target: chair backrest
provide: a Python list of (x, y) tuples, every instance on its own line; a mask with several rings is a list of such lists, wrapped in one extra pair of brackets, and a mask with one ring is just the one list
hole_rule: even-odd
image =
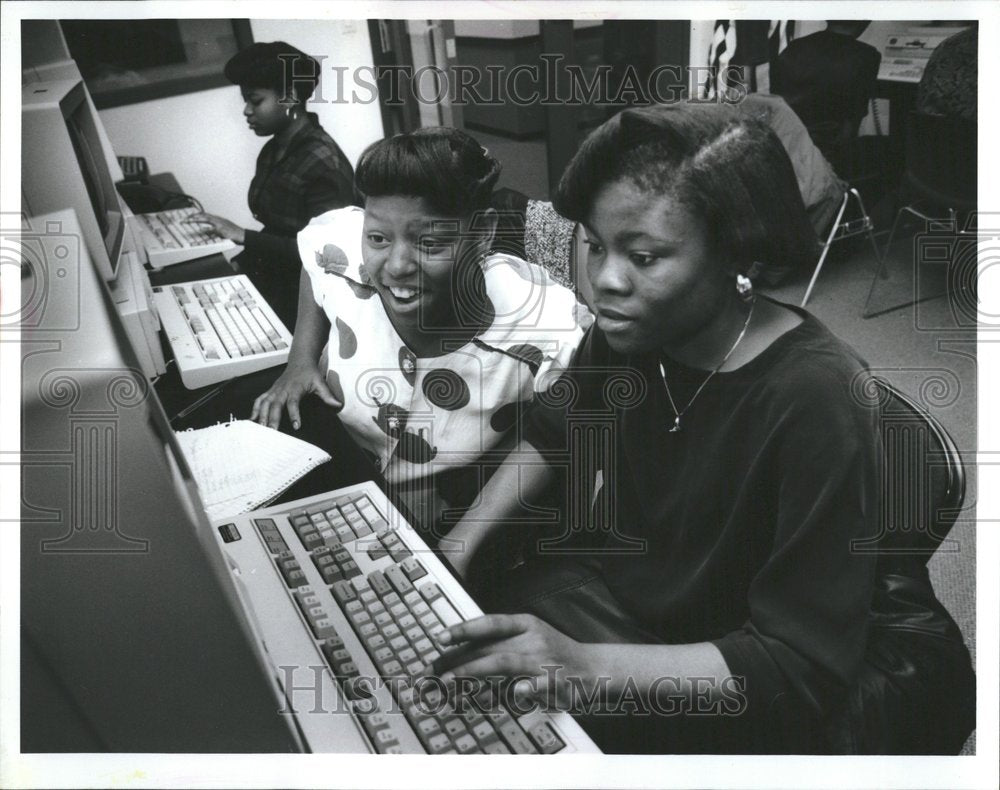
[(959, 210), (975, 209), (977, 189), (977, 126), (975, 121), (916, 112), (911, 112), (908, 118), (906, 142), (906, 177), (908, 184), (927, 200)]
[(925, 564), (942, 544), (954, 549), (954, 542), (945, 540), (961, 510), (965, 494), (965, 473), (961, 456), (952, 438), (936, 418), (884, 379), (875, 378), (874, 382), (880, 411), (880, 427), (884, 453), (882, 510), (879, 533), (876, 537), (856, 540), (852, 548), (857, 551), (877, 551), (881, 568), (911, 564), (915, 559)]
[(580, 251), (586, 249), (582, 242), (582, 230), (579, 225), (568, 220), (556, 213), (549, 202), (530, 199), (519, 191), (509, 188), (501, 188), (494, 192), (490, 206), (498, 213), (498, 222), (491, 249), (495, 252), (511, 254), (543, 267), (556, 282), (575, 291), (588, 305), (590, 297), (589, 284), (581, 268), (587, 258)]

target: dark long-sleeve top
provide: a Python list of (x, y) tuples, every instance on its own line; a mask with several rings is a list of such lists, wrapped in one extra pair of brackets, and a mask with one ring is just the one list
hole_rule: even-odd
[(312, 218), (330, 210), (354, 204), (353, 168), (336, 142), (320, 127), (316, 114), (308, 113), (310, 123), (299, 131), (289, 142), (281, 158), (276, 158), (276, 144), (273, 138), (264, 145), (258, 156), (255, 175), (249, 187), (248, 202), (253, 215), (264, 227), (259, 231), (247, 230), (245, 236), (245, 251), (251, 257), (268, 265), (278, 265), (291, 261), (297, 268), (298, 256), (295, 236)]
[[(800, 310), (804, 320), (739, 370), (714, 375), (687, 410), (683, 409), (708, 374), (662, 359), (672, 396), (683, 415), (681, 431), (670, 433), (674, 418), (659, 367), (659, 354), (625, 358), (611, 350), (597, 327), (590, 329), (573, 363), (570, 386), (551, 389), (570, 404), (539, 398), (525, 420), (525, 437), (553, 463), (586, 470), (574, 501), (596, 513), (616, 513), (613, 525), (598, 519), (604, 547), (597, 554), (604, 582), (624, 609), (665, 643), (714, 642), (734, 676), (744, 679), (749, 714), (767, 719), (789, 699), (817, 716), (830, 709), (859, 671), (866, 640), (866, 619), (873, 592), (875, 558), (851, 551), (852, 540), (877, 535), (881, 453), (876, 410), (861, 397), (867, 375), (863, 361), (818, 321)], [(592, 427), (586, 457), (571, 465), (570, 424)], [(604, 425), (604, 440), (592, 438), (597, 423)], [(644, 541), (638, 552), (632, 541)]]

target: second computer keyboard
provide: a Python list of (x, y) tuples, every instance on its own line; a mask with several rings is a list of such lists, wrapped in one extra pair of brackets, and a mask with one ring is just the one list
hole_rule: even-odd
[(155, 269), (234, 249), (236, 245), (213, 231), (210, 226), (200, 223), (184, 222), (185, 219), (199, 212), (195, 207), (133, 215), (132, 228), (138, 235), (145, 250), (150, 265)]
[(292, 336), (246, 276), (235, 276), (157, 287), (153, 289), (153, 297), (164, 333), (171, 347), (182, 381), (187, 388), (194, 389), (285, 363), (288, 357)]
[(421, 672), (449, 649), (437, 640), (442, 629), (482, 614), (480, 609), (375, 484), (370, 482), (215, 522), (217, 534), (240, 581), (268, 654), (275, 667), (297, 721), (312, 751), (369, 751), (379, 753), (474, 754), (559, 754), (600, 751), (568, 713), (545, 711), (526, 703), (509, 704), (491, 686), (465, 687), (463, 694), (454, 694)]

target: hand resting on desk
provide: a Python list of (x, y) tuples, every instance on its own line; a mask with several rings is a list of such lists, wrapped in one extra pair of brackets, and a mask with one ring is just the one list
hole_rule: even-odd
[(271, 428), (278, 429), (283, 409), (287, 409), (292, 426), (297, 431), (301, 422), (299, 403), (303, 397), (313, 394), (338, 411), (343, 407), (342, 401), (337, 398), (328, 386), (316, 364), (304, 361), (298, 363), (290, 361), (285, 370), (268, 391), (259, 396), (255, 399), (250, 419)]

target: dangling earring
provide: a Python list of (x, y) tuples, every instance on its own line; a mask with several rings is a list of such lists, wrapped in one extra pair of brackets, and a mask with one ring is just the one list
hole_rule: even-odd
[(478, 256), (476, 258), (476, 262), (480, 269), (483, 269), (487, 260), (494, 252), (489, 246), (479, 246)]
[(749, 277), (739, 273), (736, 277), (736, 290), (741, 300), (745, 302), (749, 302), (754, 299), (753, 288), (753, 284)]

